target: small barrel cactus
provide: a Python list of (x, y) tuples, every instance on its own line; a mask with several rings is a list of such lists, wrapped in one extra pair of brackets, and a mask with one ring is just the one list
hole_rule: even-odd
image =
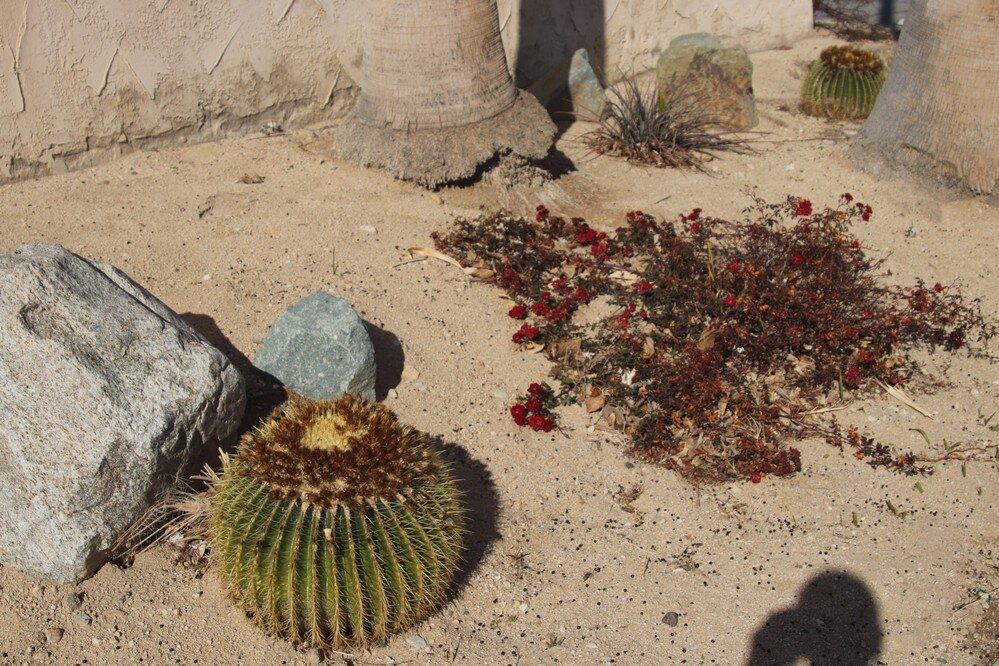
[(810, 115), (841, 119), (857, 119), (866, 118), (872, 109), (886, 77), (886, 67), (882, 59), (875, 53), (850, 46), (831, 46), (822, 51), (819, 58), (812, 62), (804, 79), (802, 90), (802, 106), (804, 111)]
[(296, 643), (326, 648), (364, 645), (406, 628), (426, 616), (441, 601), (453, 577), (460, 554), (462, 511), (456, 482), (428, 436), (399, 423), (387, 408), (347, 395), (331, 402), (294, 399), (278, 410), (262, 426), (245, 436), (235, 457), (227, 462), (211, 494), (208, 525), (213, 561), (232, 596), (265, 630)]

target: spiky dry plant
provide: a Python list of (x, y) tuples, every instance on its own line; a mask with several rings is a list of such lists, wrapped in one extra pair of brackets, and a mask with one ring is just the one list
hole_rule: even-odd
[(750, 152), (747, 141), (731, 133), (700, 92), (689, 83), (677, 79), (661, 88), (653, 84), (644, 89), (631, 78), (609, 89), (609, 102), (607, 111), (596, 129), (584, 135), (583, 140), (594, 152), (622, 157), (630, 161), (661, 167), (703, 169), (703, 165), (722, 151), (742, 153)]
[(802, 89), (802, 109), (810, 115), (841, 119), (865, 119), (871, 111), (886, 77), (886, 67), (883, 60), (875, 53), (852, 46), (831, 46), (822, 51), (819, 58), (812, 62), (804, 79)]
[(204, 516), (214, 565), (230, 594), (265, 630), (296, 643), (325, 648), (359, 647), (409, 627), (433, 611), (442, 600), (456, 570), (461, 549), (462, 511), (459, 493), (452, 474), (428, 436), (402, 424), (385, 407), (349, 396), (332, 401), (291, 400), (243, 439), (235, 457), (225, 460), (223, 472), (211, 479), (206, 502), (188, 504), (187, 510)]

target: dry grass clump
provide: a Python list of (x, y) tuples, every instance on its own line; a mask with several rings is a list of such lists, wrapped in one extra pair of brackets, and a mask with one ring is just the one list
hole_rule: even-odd
[(723, 151), (746, 153), (750, 148), (746, 141), (730, 133), (696, 88), (680, 80), (660, 90), (655, 84), (643, 89), (634, 80), (628, 80), (609, 90), (608, 110), (596, 129), (586, 134), (583, 139), (587, 146), (597, 153), (621, 157), (633, 162), (662, 167), (702, 170), (704, 163)]

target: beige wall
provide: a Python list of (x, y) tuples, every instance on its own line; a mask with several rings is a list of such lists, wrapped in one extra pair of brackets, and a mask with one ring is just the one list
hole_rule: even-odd
[[(274, 120), (287, 128), (322, 123), (339, 117), (349, 105), (358, 62), (363, 0), (0, 0), (0, 181), (73, 169), (137, 148), (210, 139), (230, 134), (258, 131), (264, 122)], [(610, 75), (652, 67), (658, 52), (674, 35), (706, 30), (756, 50), (795, 40), (811, 30), (811, 0), (498, 0), (507, 55), (523, 81), (535, 78), (577, 47), (588, 47)]]

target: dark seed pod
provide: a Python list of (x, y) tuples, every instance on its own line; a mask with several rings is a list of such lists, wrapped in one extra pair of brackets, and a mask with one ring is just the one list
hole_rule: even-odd
[(822, 51), (819, 58), (811, 63), (802, 85), (802, 109), (810, 115), (840, 119), (865, 119), (871, 111), (886, 77), (886, 67), (880, 57), (872, 52), (849, 46), (832, 46)]
[(292, 400), (242, 441), (237, 455), (226, 466), (212, 496), (209, 532), (217, 571), (234, 599), (267, 631), (297, 643), (321, 647), (349, 647), (367, 644), (413, 625), (437, 607), (453, 577), (460, 555), (462, 511), (456, 483), (428, 436), (403, 425), (384, 407), (348, 396), (335, 401)]

